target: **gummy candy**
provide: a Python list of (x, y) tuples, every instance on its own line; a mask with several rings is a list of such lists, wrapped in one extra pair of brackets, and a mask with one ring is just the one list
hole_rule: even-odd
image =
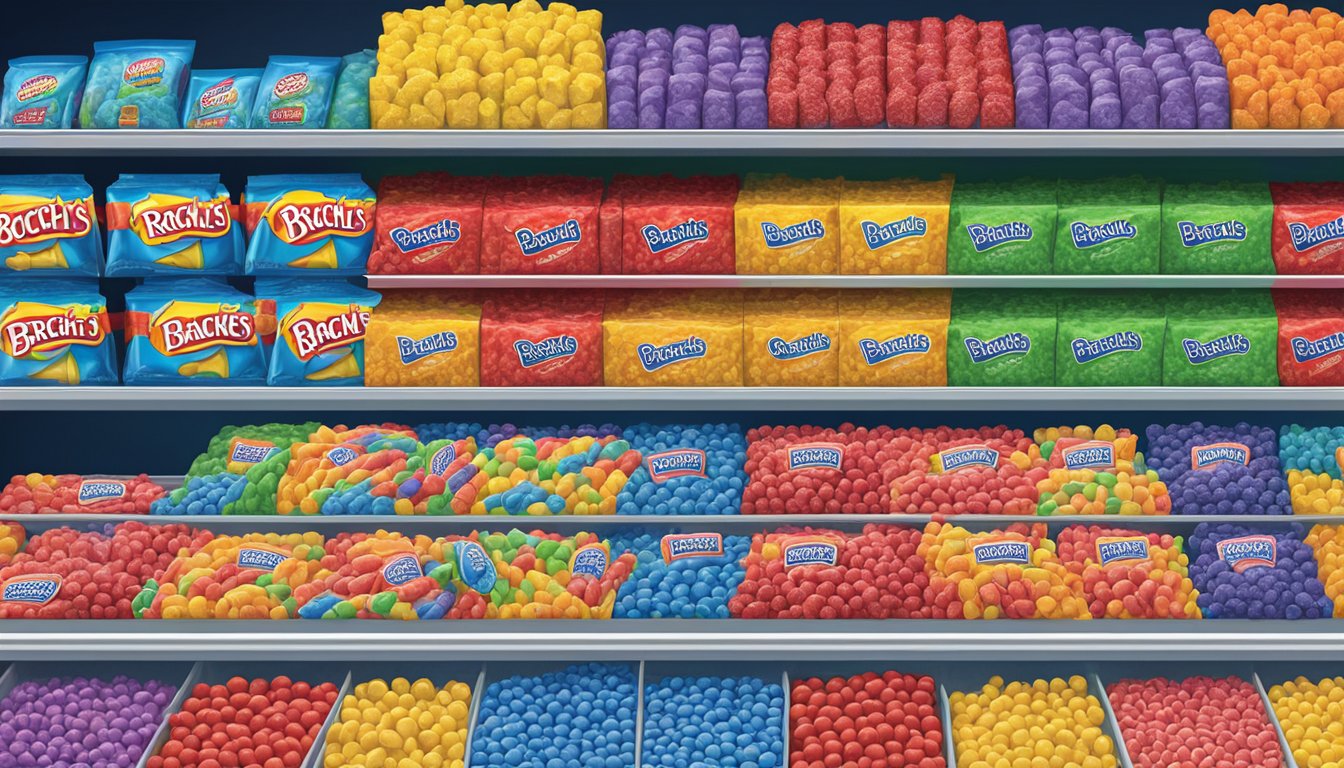
[(182, 101), (187, 85), (196, 42), (181, 40), (129, 40), (96, 43), (80, 108), (80, 127), (87, 129), (145, 128), (168, 129), (181, 128)]
[(1079, 181), (1061, 180), (1058, 186), (1058, 225), (1054, 255), (1055, 273), (1073, 275), (1118, 274), (1155, 274), (1159, 271), (1162, 240), (1161, 219), (1161, 188), (1158, 182), (1137, 177)]
[(250, 111), (255, 101), (263, 69), (228, 69), (224, 70), (192, 70), (186, 97), (183, 127), (190, 129), (240, 129), (248, 127)]
[(375, 245), (369, 258), (368, 269), (371, 274), (475, 274), (481, 271), (482, 223), (487, 180), (479, 177), (453, 176), (444, 173), (427, 172), (409, 176), (386, 176), (379, 182)]
[(745, 573), (741, 562), (750, 549), (751, 537), (724, 535), (717, 533), (673, 533), (662, 535), (647, 533), (612, 536), (611, 542), (614, 549), (632, 551), (638, 559), (629, 580), (622, 585), (615, 602), (614, 618), (727, 618), (729, 614), (728, 601), (736, 593)]
[(637, 292), (609, 298), (604, 320), (604, 380), (607, 386), (742, 386), (742, 345), (743, 301), (737, 290), (688, 292), (680, 291)]
[(839, 271), (840, 235), (839, 203), (842, 180), (838, 179), (793, 179), (782, 175), (768, 176), (750, 173), (745, 180), (735, 207), (735, 237), (738, 274), (835, 274)]
[(840, 343), (839, 304), (842, 292), (831, 290), (788, 290), (760, 289), (745, 294), (745, 311), (743, 337), (746, 386), (837, 386), (839, 379)]
[(333, 57), (271, 56), (259, 82), (256, 99), (253, 106), (249, 127), (262, 129), (321, 128), (326, 126), (334, 82), (341, 66), (341, 59)]
[(1162, 360), (1166, 321), (1161, 296), (1135, 302), (1133, 295), (1123, 292), (1105, 291), (1079, 294), (1073, 302), (1062, 304), (1059, 315), (1056, 356), (1055, 385), (1063, 387), (1098, 386), (1159, 386), (1162, 382)]
[(330, 109), (325, 128), (346, 130), (370, 128), (369, 111), (369, 81), (375, 72), (377, 64), (376, 53), (368, 48), (342, 57), (340, 69), (334, 86)]
[(108, 231), (107, 276), (181, 275), (185, 274), (228, 275), (241, 273), (244, 251), (244, 236), (228, 191), (215, 174), (124, 174), (107, 189), (106, 224)]
[(644, 460), (632, 473), (617, 497), (617, 513), (646, 515), (711, 514), (738, 514), (746, 475), (743, 466), (747, 444), (740, 428), (734, 424), (675, 425), (659, 426), (644, 423), (631, 426), (621, 432), (633, 450), (639, 452)]
[[(1340, 14), (1324, 8), (1290, 10), (1284, 3), (1261, 4), (1253, 15), (1244, 9), (1235, 13), (1219, 9), (1209, 13), (1207, 34), (1218, 48), (1209, 58), (1226, 65), (1226, 77), (1231, 80), (1231, 129), (1319, 129), (1344, 127), (1344, 86), (1336, 66), (1340, 63), (1337, 32), (1341, 21)], [(1225, 123), (1216, 127), (1230, 127)]]
[(0, 128), (15, 128), (59, 129), (76, 127), (78, 123), (77, 104), (83, 90), (88, 61), (86, 56), (28, 56), (9, 60), (4, 82), (3, 96), (0, 100)]
[(948, 233), (953, 179), (947, 176), (938, 180), (902, 179), (869, 182), (845, 181), (842, 186), (840, 205), (841, 247), (840, 274), (946, 274)]
[(948, 333), (948, 383), (953, 386), (1049, 386), (1055, 382), (1057, 325), (1056, 298), (1044, 292), (1022, 291), (1010, 294), (972, 289), (953, 290), (952, 312)]

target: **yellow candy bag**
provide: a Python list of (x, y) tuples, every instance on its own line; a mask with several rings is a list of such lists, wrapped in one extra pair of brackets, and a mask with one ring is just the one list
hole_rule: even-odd
[(951, 294), (947, 289), (847, 291), (840, 304), (839, 382), (841, 386), (947, 386), (947, 340), (951, 309)]
[(737, 270), (738, 274), (836, 274), (839, 266), (840, 236), (839, 202), (842, 179), (793, 179), (782, 175), (768, 176), (753, 174), (747, 176), (735, 207), (735, 223)]
[(407, 386), (473, 387), (479, 385), (479, 331), (481, 306), (465, 296), (444, 292), (422, 291), (390, 291), (385, 293), (382, 303), (374, 309), (365, 334), (365, 384), (372, 387)]
[(839, 358), (839, 314), (840, 292), (831, 290), (763, 290), (748, 294), (745, 305), (745, 319), (743, 335), (746, 386), (836, 386), (838, 382)]
[(847, 181), (843, 184), (839, 209), (841, 232), (840, 274), (945, 274), (950, 205), (953, 180), (949, 175), (935, 181), (911, 179), (867, 182)]
[(736, 387), (743, 385), (743, 298), (737, 290), (695, 291), (636, 292), (609, 300), (604, 321), (604, 371), (606, 386), (713, 386)]

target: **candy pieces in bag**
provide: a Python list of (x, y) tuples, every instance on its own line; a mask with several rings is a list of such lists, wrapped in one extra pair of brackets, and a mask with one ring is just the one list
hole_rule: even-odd
[(1270, 239), (1273, 205), (1268, 185), (1262, 182), (1224, 182), (1217, 183), (1172, 184), (1163, 189), (1162, 212), (1161, 267), (1164, 274), (1273, 274), (1275, 270), (1271, 256)]
[(947, 259), (948, 274), (1048, 274), (1052, 273), (1057, 217), (1056, 185), (1054, 181), (1023, 179), (1007, 184), (988, 182), (957, 184), (952, 193)]
[(39, 128), (52, 129), (74, 127), (77, 120), (77, 107), (84, 84), (88, 61), (86, 56), (29, 56), (10, 60), (5, 77), (3, 98), (0, 102), (0, 128)]
[(948, 341), (948, 384), (952, 386), (1049, 386), (1054, 383), (1056, 363), (1057, 311), (1054, 297), (1040, 291), (1023, 291), (1012, 294), (1001, 292), (970, 289), (954, 291)]
[(1103, 274), (1155, 274), (1159, 271), (1161, 240), (1161, 188), (1157, 182), (1131, 176), (1131, 178), (1060, 181), (1058, 189), (1058, 214), (1057, 239), (1054, 255), (1055, 273), (1070, 275)]
[(242, 226), (234, 220), (236, 212), (227, 189), (220, 183), (218, 174), (124, 174), (107, 189), (108, 276), (135, 276), (201, 274), (223, 275), (240, 273), (244, 250)]
[(1074, 300), (1062, 300), (1058, 324), (1055, 384), (1062, 387), (1099, 386), (1160, 386), (1162, 377), (1162, 363), (1165, 317), (1161, 298), (1138, 300), (1130, 293), (1105, 291), (1076, 294)]
[(326, 125), (334, 82), (341, 63), (341, 59), (333, 57), (270, 56), (262, 78), (250, 121), (250, 128), (322, 128)]
[[(380, 301), (378, 292), (352, 286), (340, 280), (311, 281), (297, 280), (275, 281), (271, 292), (274, 297), (275, 339), (271, 352), (267, 384), (278, 386), (362, 386), (364, 382), (364, 338), (371, 311)], [(266, 289), (259, 280), (257, 291), (260, 297)]]
[(364, 272), (373, 239), (375, 197), (371, 188), (356, 174), (283, 175), (249, 176), (243, 200), (245, 222), (249, 235), (245, 272), (254, 275), (358, 275)]
[(520, 178), (498, 178), (489, 183), (484, 199), (480, 269), (482, 274), (597, 274), (600, 267), (599, 234), (599, 210), (603, 194), (602, 181), (593, 178), (564, 176), (533, 176)]
[(409, 176), (386, 176), (379, 182), (375, 242), (367, 264), (369, 274), (474, 274), (480, 271), (483, 211), (487, 180), (481, 177), (455, 176), (439, 172), (425, 172)]
[(211, 280), (166, 279), (141, 285), (126, 294), (125, 332), (127, 343), (124, 382), (128, 385), (160, 384), (179, 385), (260, 385), (265, 382), (266, 372), (257, 326), (256, 307), (252, 297), (222, 283)]
[(0, 385), (53, 385), (116, 384), (115, 352), (105, 300), (98, 291), (96, 282), (47, 279), (0, 284)]
[(1275, 289), (1273, 296), (1278, 317), (1278, 369), (1280, 384), (1284, 386), (1344, 386), (1344, 297), (1336, 290), (1301, 290)]
[(1167, 316), (1163, 363), (1163, 386), (1278, 386), (1277, 353), (1278, 321), (1270, 292), (1262, 290), (1211, 290), (1170, 294), (1166, 302)]
[(92, 190), (82, 176), (71, 174), (0, 176), (0, 275), (9, 272), (36, 274), (99, 276), (102, 268), (102, 242), (98, 230)]
[(195, 48), (195, 41), (151, 40), (95, 42), (95, 54), (91, 64), (80, 110), (80, 127), (101, 129), (134, 128), (170, 129), (181, 127), (181, 105)]
[(1271, 246), (1276, 270), (1278, 274), (1344, 274), (1344, 182), (1315, 182), (1290, 184), (1276, 183), (1270, 185), (1274, 206)]
[(183, 127), (190, 129), (240, 129), (248, 127), (249, 115), (257, 93), (262, 73), (262, 69), (239, 69), (235, 70), (192, 70), (190, 77), (183, 117)]
[(339, 74), (337, 78), (325, 128), (331, 129), (370, 129), (369, 92), (369, 81), (376, 69), (377, 62), (374, 50), (365, 49), (342, 57)]

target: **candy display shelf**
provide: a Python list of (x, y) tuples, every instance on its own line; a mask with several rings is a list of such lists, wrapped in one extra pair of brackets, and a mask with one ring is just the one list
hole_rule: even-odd
[(1112, 289), (1127, 288), (1144, 290), (1190, 288), (1344, 288), (1344, 275), (880, 275), (483, 275), (367, 275), (369, 287), (377, 289), (465, 288), (470, 289), (516, 289), (537, 288), (556, 289), (725, 288), (828, 288), (832, 289), (909, 288), (983, 288)]

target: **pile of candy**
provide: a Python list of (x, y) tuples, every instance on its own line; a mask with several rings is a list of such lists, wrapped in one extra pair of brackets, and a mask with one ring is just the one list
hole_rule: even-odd
[(437, 558), (449, 559), (447, 553), (454, 550), (425, 536), (406, 537), (399, 533), (380, 530), (376, 533), (341, 533), (324, 541), (322, 565), (328, 574), (298, 586), (291, 592), (298, 605), (297, 616), (301, 618), (341, 619), (358, 618), (406, 620), (443, 618), (456, 602), (456, 589), (450, 582), (455, 572), (456, 561), (446, 563)]
[(789, 764), (794, 768), (869, 765), (873, 768), (945, 768), (947, 763), (942, 751), (943, 731), (938, 711), (935, 681), (932, 677), (887, 671), (883, 673), (866, 672), (861, 675), (823, 679), (816, 677), (794, 680), (790, 694), (789, 725), (791, 734)]
[(1314, 552), (1320, 581), (1323, 585), (1325, 594), (1334, 604), (1334, 611), (1331, 615), (1337, 618), (1344, 617), (1344, 536), (1340, 535), (1341, 527), (1333, 525), (1317, 525), (1312, 527), (1305, 538), (1305, 542)]
[(450, 681), (439, 687), (425, 677), (412, 681), (398, 676), (390, 682), (378, 678), (357, 684), (341, 703), (339, 719), (327, 734), (325, 755), (321, 764), (327, 768), (341, 768), (352, 765), (381, 766), (390, 761), (396, 766), (406, 762), (427, 768), (462, 768), (467, 744), (471, 688), (466, 682)]
[(1221, 9), (1210, 12), (1207, 33), (1217, 46), (1231, 82), (1231, 127), (1238, 129), (1316, 129), (1344, 127), (1344, 77), (1340, 73), (1340, 29), (1344, 29), (1340, 14), (1321, 7), (1290, 10), (1285, 3), (1261, 4), (1253, 15), (1243, 8), (1234, 13)]
[(1071, 526), (1064, 529), (1055, 537), (1060, 561), (1072, 572), (1082, 577), (1083, 594), (1093, 618), (1200, 618), (1197, 596), (1188, 574), (1188, 557), (1184, 554), (1181, 539), (1168, 534), (1150, 533), (1097, 526)]
[(1268, 697), (1293, 759), (1301, 766), (1337, 764), (1344, 760), (1344, 740), (1332, 724), (1338, 722), (1340, 697), (1344, 687), (1344, 678), (1323, 678), (1318, 683), (1301, 676), (1268, 688)]
[(1040, 515), (1075, 514), (1163, 515), (1171, 513), (1171, 499), (1157, 472), (1146, 467), (1143, 455), (1136, 451), (1137, 437), (1125, 429), (1117, 430), (1106, 423), (1094, 429), (1085, 426), (1039, 429), (1034, 433), (1042, 458), (1049, 466), (1047, 477), (1037, 482), (1039, 501), (1036, 511)]
[(1118, 764), (1113, 741), (1102, 729), (1106, 719), (1101, 702), (1090, 690), (1086, 678), (1076, 675), (1067, 678), (1005, 683), (1001, 677), (994, 676), (978, 691), (952, 691), (948, 696), (952, 719), (951, 730), (958, 765), (978, 765), (1031, 764), (1034, 758), (1060, 757), (1069, 765), (1103, 768), (1115, 768)]
[(1196, 422), (1186, 425), (1151, 425), (1146, 432), (1148, 442), (1147, 461), (1166, 484), (1172, 497), (1173, 514), (1259, 514), (1270, 515), (1289, 514), (1288, 486), (1279, 460), (1278, 439), (1273, 429), (1257, 427), (1241, 422), (1230, 428)]
[(1013, 84), (1007, 37), (1003, 21), (977, 22), (961, 15), (945, 22), (936, 17), (927, 17), (917, 21), (891, 21), (887, 27), (887, 75), (886, 122), (889, 127), (950, 128), (1011, 128), (1014, 124)]
[(745, 573), (742, 563), (750, 550), (750, 537), (725, 535), (718, 533), (673, 533), (661, 535), (651, 533), (615, 535), (610, 540), (615, 550), (633, 553), (638, 558), (630, 578), (622, 585), (617, 595), (613, 614), (615, 618), (727, 618), (729, 614), (728, 600), (739, 592)]
[(629, 30), (616, 33), (606, 41), (608, 108), (608, 127), (615, 129), (731, 129), (762, 129), (767, 127), (766, 77), (768, 52), (763, 37), (742, 37), (734, 25), (712, 25), (707, 29), (682, 24), (673, 33), (663, 27), (647, 31)]
[(746, 456), (746, 439), (737, 424), (672, 425), (660, 426), (643, 423), (623, 429), (622, 434), (632, 450), (643, 456), (643, 461), (630, 475), (617, 497), (617, 513), (667, 515), (690, 514), (735, 514), (740, 510), (742, 494), (747, 481), (744, 465)]
[(1295, 424), (1283, 427), (1280, 432), (1279, 456), (1287, 475), (1291, 507), (1294, 514), (1338, 514), (1344, 511), (1344, 482), (1341, 478), (1341, 459), (1344, 455), (1344, 427), (1320, 427), (1308, 429)]
[(1332, 600), (1325, 594), (1311, 547), (1305, 543), (1302, 526), (1292, 525), (1288, 531), (1261, 531), (1242, 525), (1201, 523), (1190, 537), (1188, 549), (1191, 557), (1191, 578), (1198, 592), (1197, 602), (1204, 618), (1299, 619), (1330, 617), (1334, 611)]
[(165, 491), (145, 474), (123, 479), (108, 479), (71, 474), (53, 475), (31, 473), (26, 475), (15, 475), (0, 493), (0, 514), (149, 514), (152, 505), (164, 495)]
[(975, 533), (951, 524), (930, 522), (919, 542), (918, 553), (925, 564), (929, 580), (928, 600), (949, 618), (984, 619), (1029, 619), (1033, 618), (1090, 619), (1089, 605), (1082, 592), (1082, 577), (1064, 565), (1056, 554), (1056, 543), (1047, 538), (1044, 524), (1015, 524), (1003, 530)]
[(783, 687), (777, 682), (769, 683), (755, 677), (687, 677), (673, 676), (646, 684), (643, 701), (642, 763), (651, 767), (679, 768), (690, 765), (712, 765), (735, 758), (737, 766), (785, 767), (783, 728), (785, 723)]
[(1270, 722), (1259, 694), (1252, 684), (1238, 677), (1215, 678), (1196, 676), (1177, 681), (1161, 677), (1148, 680), (1125, 679), (1108, 685), (1106, 691), (1124, 742), (1135, 768), (1158, 768), (1186, 764), (1198, 766), (1244, 765), (1278, 768), (1284, 764), (1275, 729)]
[(253, 533), (240, 536), (219, 536), (202, 546), (177, 557), (158, 579), (147, 581), (135, 604), (136, 618), (157, 619), (285, 619), (295, 617), (299, 606), (293, 593), (296, 588), (311, 581), (325, 578), (329, 573), (321, 563), (325, 554), (322, 534), (311, 532), (304, 534)]
[(886, 82), (887, 32), (881, 25), (871, 24), (857, 28), (851, 23), (827, 23), (819, 18), (796, 25), (785, 22), (776, 27), (771, 40), (768, 123), (770, 128), (849, 128), (878, 126), (884, 121), (887, 98)]

